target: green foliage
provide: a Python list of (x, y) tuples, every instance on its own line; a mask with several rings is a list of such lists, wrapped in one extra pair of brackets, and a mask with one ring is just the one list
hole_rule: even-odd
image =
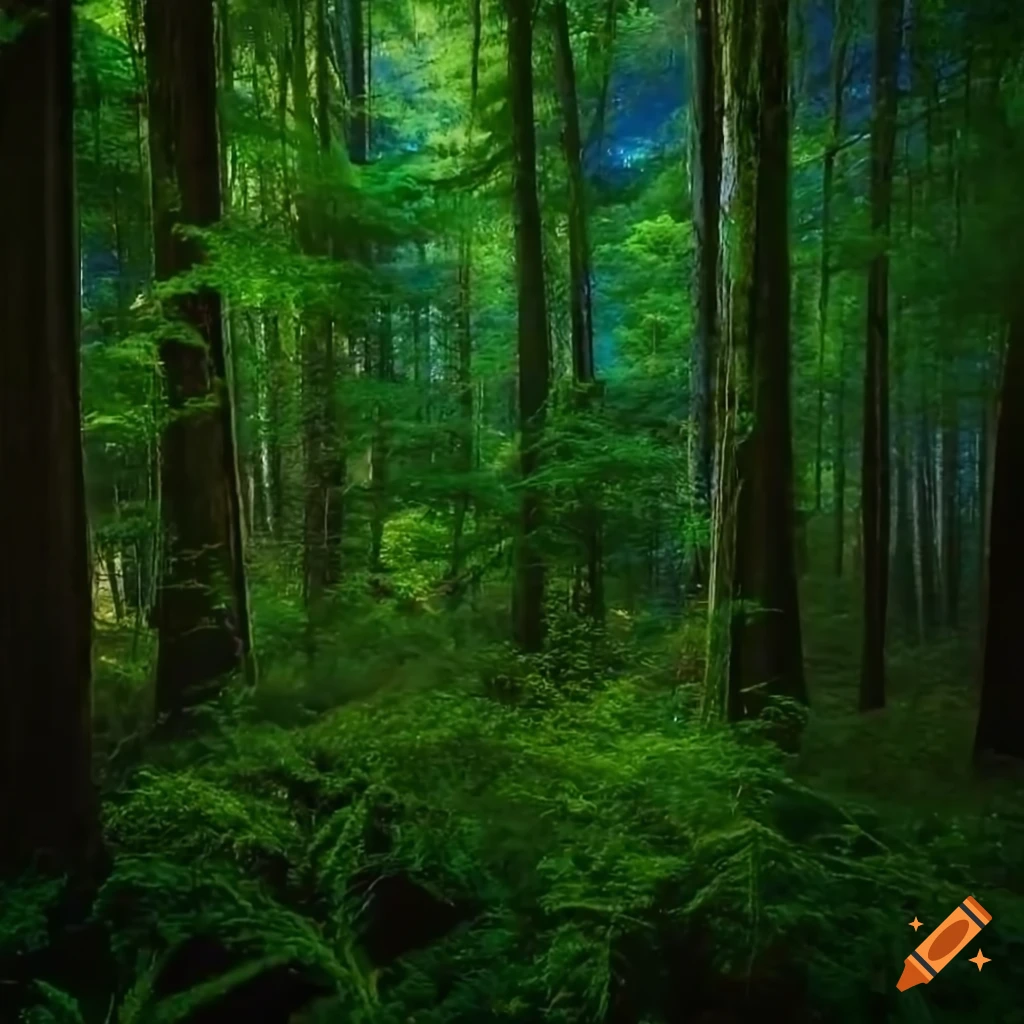
[[(298, 963), (328, 979), (335, 994), (307, 1017), (312, 1022), (343, 1014), (352, 1021), (603, 1020), (624, 991), (648, 1021), (664, 1020), (663, 1000), (681, 956), (724, 978), (764, 979), (782, 949), (789, 965), (803, 964), (814, 1006), (834, 1020), (861, 1021), (866, 980), (882, 972), (881, 992), (892, 990), (908, 942), (901, 907), (935, 920), (963, 898), (965, 886), (996, 902), (999, 925), (983, 948), (1011, 973), (982, 992), (951, 968), (942, 981), (952, 1006), (968, 997), (995, 1014), (1015, 976), (1011, 952), (1024, 934), (1024, 901), (1014, 896), (1024, 832), (1013, 820), (931, 820), (929, 827), (888, 825), (856, 808), (847, 810), (789, 778), (782, 756), (751, 727), (745, 736), (697, 726), (678, 697), (621, 672), (582, 692), (584, 676), (600, 661), (614, 661), (606, 647), (590, 666), (579, 657), (587, 639), (555, 624), (569, 663), (543, 658), (522, 684), (530, 698), (513, 706), (470, 692), (435, 690), (376, 697), (325, 715), (310, 725), (286, 729), (230, 716), (200, 740), (170, 750), (136, 774), (125, 792), (109, 800), (105, 819), (116, 862), (93, 911), (110, 929), (121, 968), (139, 979), (121, 1005), (119, 1021), (168, 1021), (278, 962)], [(367, 878), (408, 878), (442, 905), (464, 908), (453, 930), (374, 973), (360, 938), (381, 929), (400, 936), (408, 921), (378, 917)], [(155, 960), (197, 934), (214, 934), (241, 958), (236, 971), (142, 1013)], [(39, 945), (41, 920), (35, 910), (55, 894), (37, 887), (5, 899), (5, 933)], [(74, 1020), (71, 997), (43, 989), (34, 1021)]]

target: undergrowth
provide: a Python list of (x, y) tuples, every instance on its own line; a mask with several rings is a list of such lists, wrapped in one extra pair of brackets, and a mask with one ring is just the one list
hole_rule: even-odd
[[(840, 1022), (981, 1020), (1011, 1024), (1024, 1020), (1014, 995), (1022, 989), (1024, 940), (1024, 816), (984, 815), (894, 820), (823, 795), (793, 777), (790, 763), (753, 725), (738, 729), (698, 729), (685, 692), (653, 682), (653, 669), (612, 638), (585, 636), (555, 622), (556, 652), (539, 659), (510, 659), (497, 647), (476, 666), (483, 684), (387, 691), (345, 704), (305, 724), (273, 725), (237, 695), (214, 712), (202, 738), (154, 749), (105, 802), (105, 828), (114, 863), (92, 906), (93, 921), (108, 938), (116, 970), (104, 997), (105, 1015), (91, 1017), (82, 982), (40, 977), (24, 1019), (35, 1024), (177, 1022), (263, 971), (285, 964), (313, 979), (322, 997), (292, 1019), (305, 1023), (474, 1024), (481, 1021), (658, 1022), (693, 1020), (724, 1006), (739, 1021), (755, 1006), (774, 1006), (772, 1019)], [(982, 945), (992, 962), (982, 975), (958, 960), (942, 974), (941, 994), (895, 991), (903, 960), (916, 943), (906, 924), (915, 915), (931, 927), (970, 893), (995, 917)], [(60, 898), (60, 884), (37, 879), (0, 894), (0, 964), (6, 969), (48, 942), (48, 911)], [(210, 936), (232, 953), (231, 967), (170, 994), (158, 984), (168, 959), (197, 936)]]

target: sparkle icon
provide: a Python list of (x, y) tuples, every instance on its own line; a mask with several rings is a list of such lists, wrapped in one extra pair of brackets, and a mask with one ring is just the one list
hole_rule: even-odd
[(980, 972), (985, 963), (991, 962), (990, 958), (985, 957), (980, 949), (974, 958), (970, 958), (969, 962), (976, 964)]
[(915, 919), (908, 923), (910, 927), (914, 928), (915, 932), (922, 926), (922, 922), (919, 921), (915, 915)]

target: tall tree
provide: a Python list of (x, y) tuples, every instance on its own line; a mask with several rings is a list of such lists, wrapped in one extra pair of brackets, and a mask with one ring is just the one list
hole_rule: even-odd
[(975, 739), (975, 757), (992, 754), (1024, 758), (1024, 691), (1017, 668), (1018, 634), (1024, 613), (1024, 535), (1019, 526), (1019, 511), (1024, 500), (1024, 304), (1020, 303), (1011, 320), (997, 418), (995, 449), (990, 496), (985, 607), (985, 619), (980, 710)]
[(815, 512), (821, 511), (822, 502), (822, 479), (824, 456), (825, 388), (825, 357), (828, 332), (828, 320), (832, 273), (832, 253), (831, 234), (835, 168), (842, 129), (846, 78), (847, 52), (849, 44), (851, 24), (850, 0), (833, 0), (832, 10), (833, 26), (830, 61), (831, 113), (828, 137), (822, 163), (821, 237), (818, 306), (818, 325), (817, 406), (815, 444)]
[[(157, 599), (158, 652), (156, 695), (157, 712), (174, 715), (211, 691), (219, 677), (249, 660), (250, 634), (243, 561), (240, 504), (221, 297), (212, 287), (198, 287), (173, 296), (163, 304), (166, 321), (160, 346), (169, 410), (161, 445), (162, 510), (166, 552)], [(180, 228), (210, 228), (221, 216), (220, 158), (217, 122), (213, 0), (145, 0), (145, 25), (156, 281), (165, 282), (200, 265), (205, 260), (201, 243)]]
[[(586, 411), (592, 403), (595, 389), (594, 340), (592, 305), (592, 279), (585, 186), (583, 171), (583, 146), (581, 134), (575, 70), (570, 34), (568, 10), (565, 0), (555, 0), (552, 11), (554, 33), (555, 75), (562, 116), (562, 142), (567, 168), (570, 313), (572, 365), (579, 409)], [(580, 525), (585, 556), (587, 586), (586, 611), (597, 623), (604, 620), (604, 594), (600, 510), (592, 495), (581, 499)]]
[(862, 467), (863, 579), (863, 641), (859, 702), (861, 710), (883, 707), (885, 702), (885, 642), (888, 596), (890, 521), (888, 351), (889, 347), (889, 244), (897, 103), (897, 75), (902, 36), (902, 0), (877, 0), (872, 98), (870, 210), (875, 249), (868, 270), (867, 323), (863, 419)]
[(544, 433), (549, 386), (550, 343), (547, 310), (541, 222), (537, 182), (535, 121), (533, 95), (533, 5), (531, 0), (506, 0), (509, 102), (512, 125), (513, 183), (517, 293), (518, 403), (522, 489), (513, 599), (513, 637), (524, 651), (539, 651), (544, 639), (545, 564), (537, 543), (543, 515), (542, 501), (534, 479), (540, 465), (540, 445)]
[(0, 44), (0, 375), (0, 474), (7, 497), (0, 504), (0, 807), (0, 872), (15, 872), (31, 864), (58, 871), (86, 868), (98, 846), (98, 813), (91, 778), (91, 703), (90, 638), (92, 617), (80, 423), (78, 242), (74, 175), (71, 0), (0, 1), (0, 22), (18, 16), (14, 37)]
[[(690, 392), (688, 463), (694, 511), (702, 515), (710, 510), (713, 452), (714, 364), (718, 335), (719, 211), (722, 149), (721, 90), (719, 62), (716, 0), (693, 0), (694, 23), (692, 57), (690, 182), (694, 239), (693, 285), (695, 320), (690, 356)], [(703, 587), (707, 582), (708, 553), (706, 540), (698, 539), (692, 544), (692, 582)]]
[(788, 0), (723, 0), (718, 10), (723, 59), (722, 272), (722, 345), (716, 373), (716, 430), (718, 438), (714, 503), (709, 621), (708, 700), (705, 710), (737, 719), (758, 715), (770, 694), (806, 701), (793, 534), (793, 464), (790, 405), (790, 280), (788, 210), (789, 119), (788, 112)]

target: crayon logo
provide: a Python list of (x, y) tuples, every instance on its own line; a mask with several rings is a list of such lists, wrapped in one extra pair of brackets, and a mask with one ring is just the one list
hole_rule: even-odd
[[(903, 972), (897, 984), (898, 991), (903, 991), (921, 984), (928, 984), (992, 919), (991, 915), (981, 906), (973, 896), (969, 896), (906, 958)], [(977, 964), (979, 971), (984, 962), (990, 962), (979, 953), (971, 962)], [(911, 925), (916, 931), (920, 924), (916, 917)]]

